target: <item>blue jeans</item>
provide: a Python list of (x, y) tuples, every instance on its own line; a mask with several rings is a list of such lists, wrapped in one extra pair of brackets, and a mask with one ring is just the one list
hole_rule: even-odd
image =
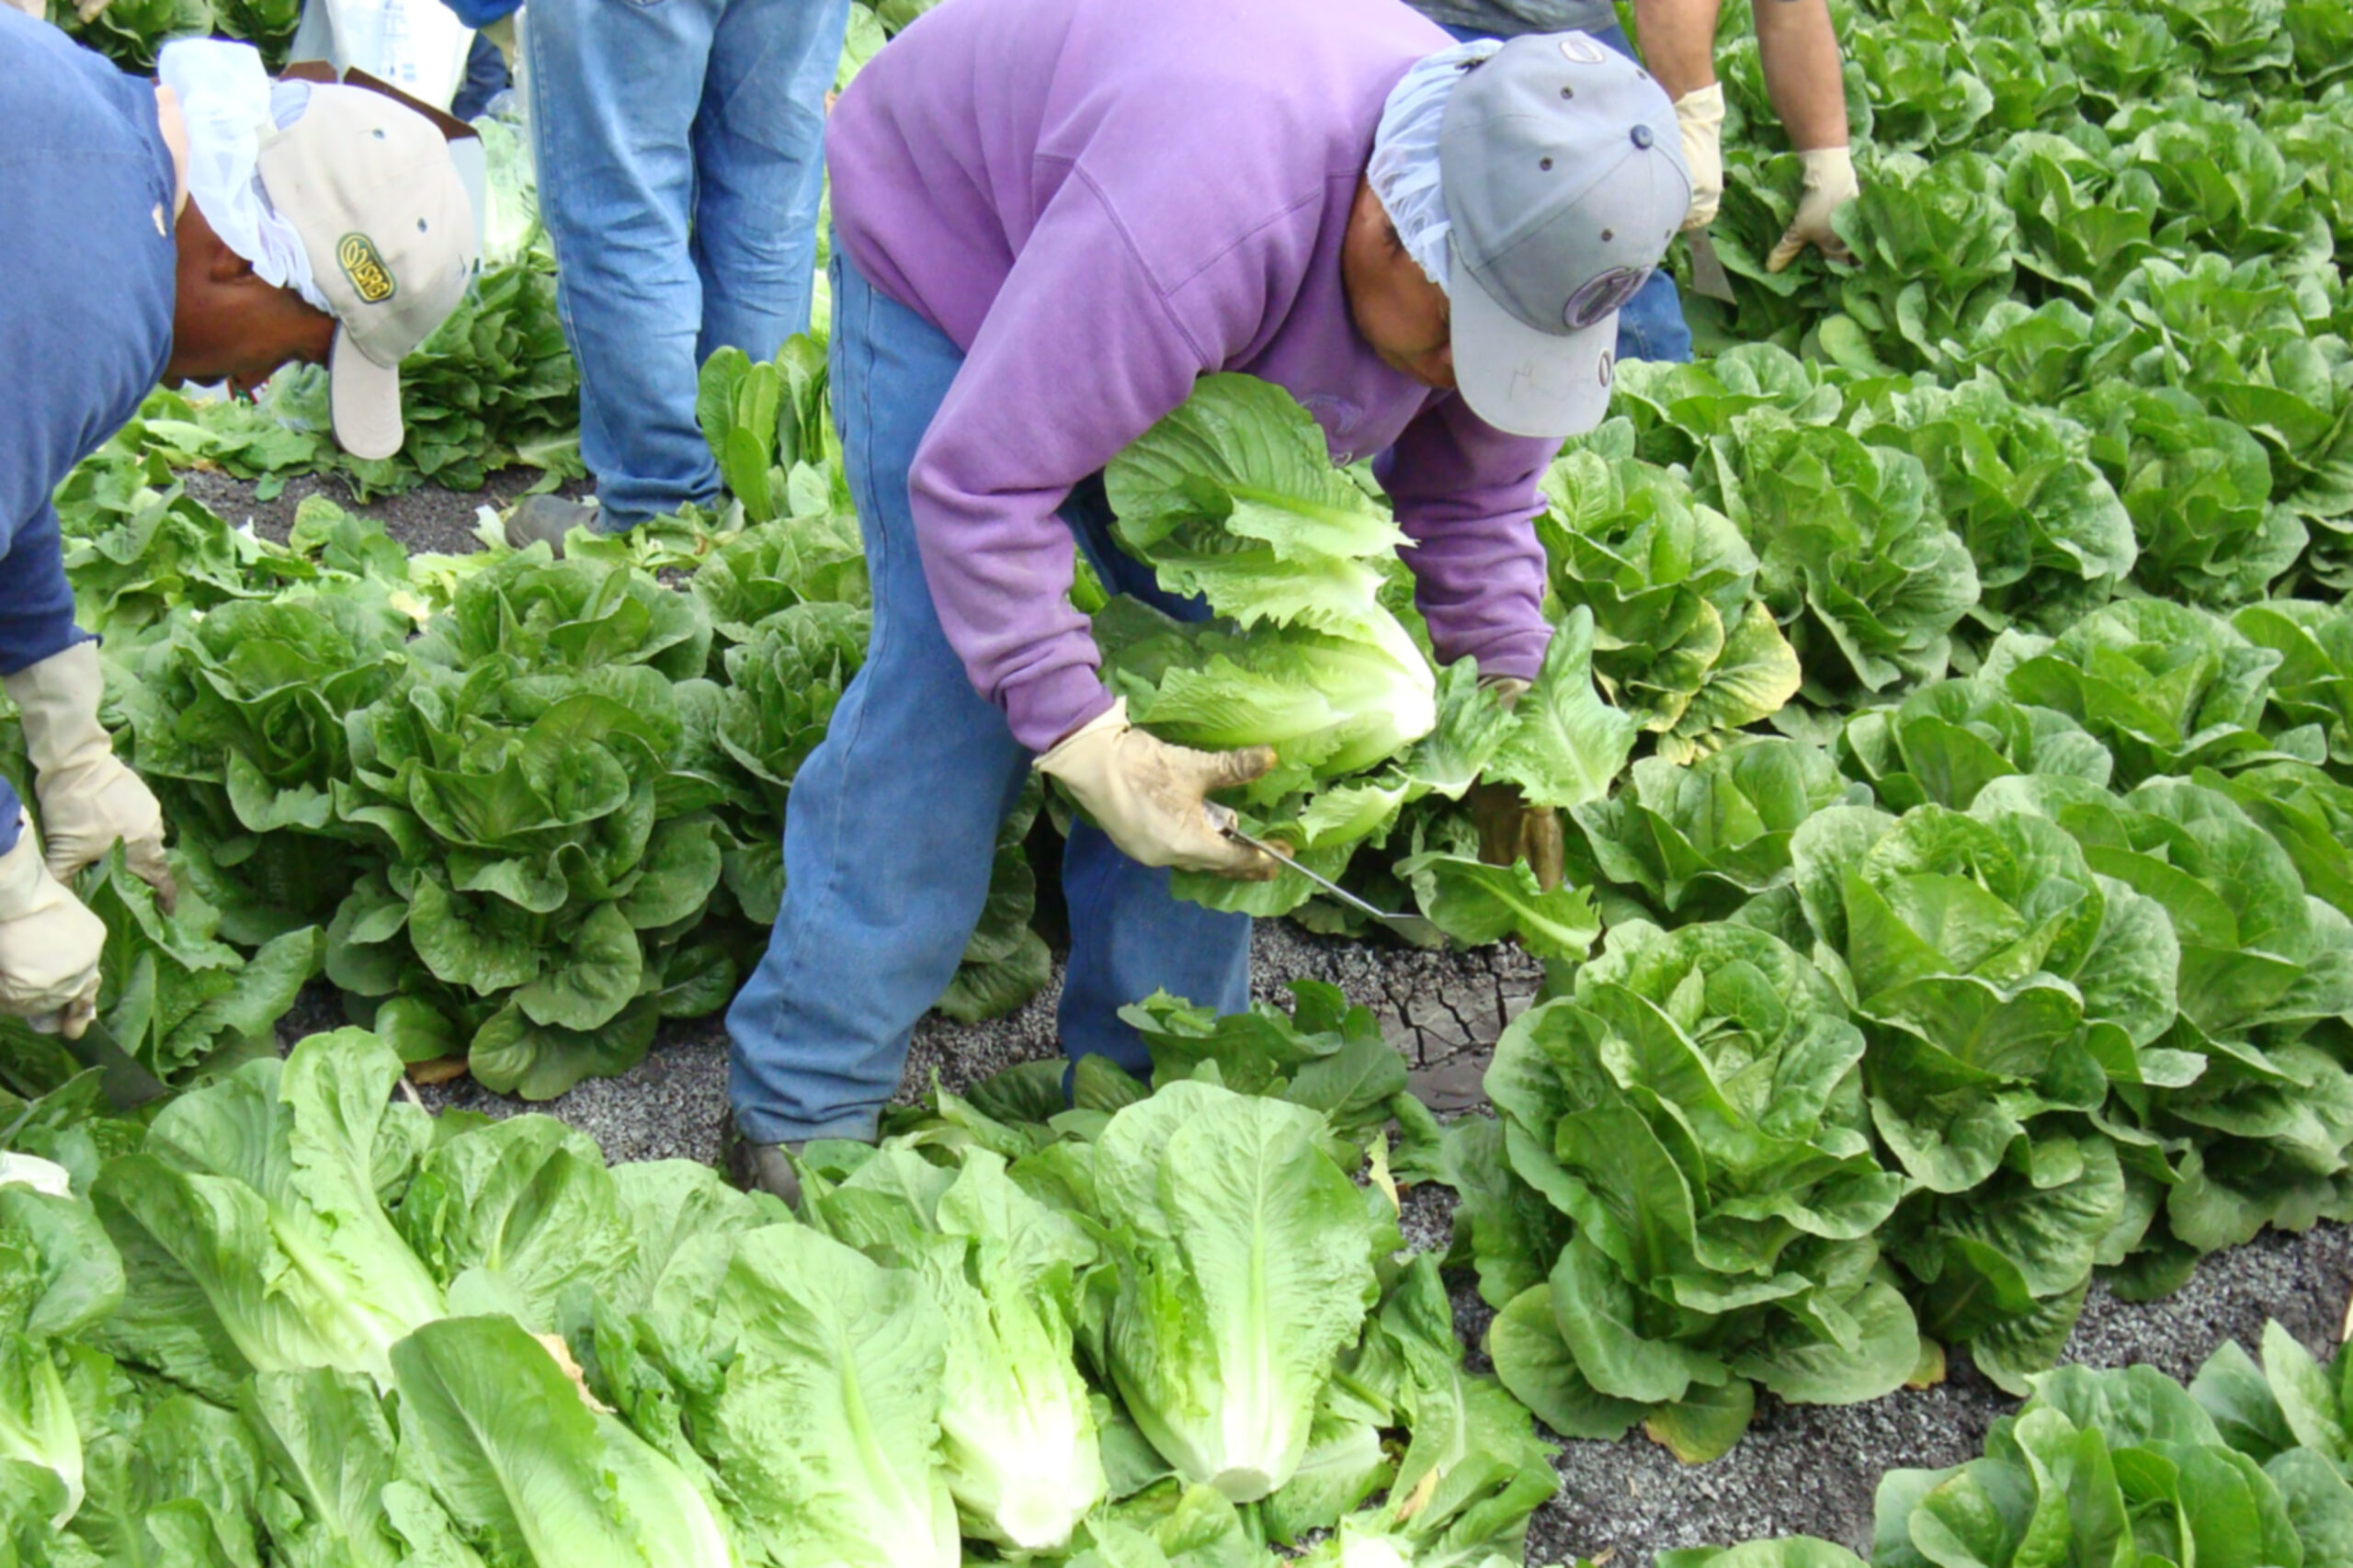
[[(1654, 270), (1640, 290), (1620, 310), (1616, 358), (1663, 362), (1689, 362), (1693, 358), (1692, 337), (1682, 312), (1678, 290), (1669, 271), (1663, 266)], [(1598, 41), (1631, 59), (1640, 59), (1622, 28), (1613, 26), (1590, 34)], [(1449, 26), (1445, 29), (1460, 41), (1471, 41), (1492, 35), (1480, 30)]]
[(844, 39), (848, 0), (536, 0), (523, 28), (540, 207), (558, 258), (558, 309), (580, 369), (582, 458), (597, 479), (605, 528), (620, 529), (719, 493), (720, 477), (695, 415), (699, 366), (718, 347), (733, 346), (761, 360), (809, 324), (816, 225), (823, 179), (824, 94), (833, 84)]
[[(999, 827), (1029, 776), (1031, 759), (996, 708), (976, 693), (941, 629), (915, 544), (907, 475), (917, 447), (963, 359), (952, 342), (913, 312), (872, 289), (836, 247), (832, 264), (831, 394), (873, 585), (874, 620), (867, 658), (791, 787), (783, 841), (787, 888), (767, 954), (730, 1009), (731, 1096), (740, 1129), (756, 1142), (874, 1135), (878, 1114), (900, 1082), (914, 1026), (950, 982), (985, 900)], [(1066, 846), (1063, 875), (1074, 937), (1058, 1022), (1070, 1058), (1099, 1052), (1139, 1073), (1149, 1064), (1140, 1039), (1115, 1012), (1161, 988), (1226, 1013), (1247, 1006), (1250, 920), (1174, 899), (1166, 873), (1131, 861), (1097, 829), (1078, 822)], [(1099, 481), (1074, 489), (1060, 513), (1105, 584), (1186, 619), (1202, 619), (1207, 608), (1162, 594), (1148, 570), (1115, 548)]]

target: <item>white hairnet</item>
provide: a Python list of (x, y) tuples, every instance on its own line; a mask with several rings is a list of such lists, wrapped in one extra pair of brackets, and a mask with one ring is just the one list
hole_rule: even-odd
[(189, 148), (188, 176), (190, 196), (217, 235), (268, 284), (292, 289), (315, 309), (332, 313), (329, 303), (313, 280), (308, 255), (293, 225), (275, 211), (256, 170), (263, 132), (294, 123), (309, 105), (310, 84), (298, 81), (273, 84), (253, 47), (214, 40), (188, 40), (166, 44), (158, 56), (158, 79), (176, 93), (188, 129)]
[(1444, 290), (1449, 285), (1449, 240), (1450, 226), (1440, 184), (1439, 141), (1446, 106), (1455, 85), (1470, 65), (1484, 61), (1502, 46), (1496, 40), (1483, 40), (1457, 45), (1426, 57), (1412, 67), (1389, 95), (1378, 127), (1367, 175), (1371, 187), (1408, 252), (1432, 281)]

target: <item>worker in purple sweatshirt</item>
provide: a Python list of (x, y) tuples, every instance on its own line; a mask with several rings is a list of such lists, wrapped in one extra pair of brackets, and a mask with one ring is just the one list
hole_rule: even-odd
[(1335, 463), (1379, 458), (1437, 653), (1522, 690), (1547, 648), (1536, 482), (1565, 436), (1592, 427), (1608, 406), (1617, 307), (1643, 283), (1685, 217), (1690, 189), (1670, 100), (1637, 65), (1577, 31), (1465, 45), (1393, 0), (944, 0), (869, 64), (836, 106), (827, 137), (835, 224), (831, 390), (874, 587), (869, 658), (796, 780), (784, 845), (788, 888), (767, 956), (729, 1012), (737, 1175), (790, 1198), (791, 1148), (814, 1137), (871, 1140), (919, 1017), (950, 981), (984, 901), (999, 825), (1033, 767), (1059, 781), (1081, 809), (1063, 863), (1074, 941), (1059, 1017), (1064, 1049), (1142, 1066), (1140, 1041), (1115, 1011), (1159, 987), (1226, 1012), (1247, 1005), (1249, 920), (1173, 899), (1166, 867), (1268, 878), (1278, 863), (1222, 836), (1207, 797), (1264, 771), (1271, 753), (1195, 753), (1136, 730), (1101, 683), (1087, 620), (1066, 599), (1079, 550), (1109, 587), (1198, 619), (1111, 543), (1100, 471), (1211, 371), (1247, 371), (1288, 389), (1322, 424)]

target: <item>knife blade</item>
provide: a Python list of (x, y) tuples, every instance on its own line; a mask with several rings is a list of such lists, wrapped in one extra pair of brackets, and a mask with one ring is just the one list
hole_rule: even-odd
[(1286, 868), (1304, 877), (1331, 896), (1389, 928), (1416, 946), (1443, 948), (1447, 943), (1443, 932), (1427, 917), (1384, 911), (1302, 864), (1280, 849), (1230, 824), (1222, 828), (1226, 837), (1279, 858)]
[(1728, 303), (1734, 302), (1734, 298), (1728, 274), (1717, 254), (1709, 233), (1703, 229), (1691, 231), (1686, 237), (1689, 245), (1693, 290), (1701, 296)]
[(104, 1021), (93, 1018), (78, 1039), (58, 1038), (63, 1048), (85, 1066), (99, 1070), (101, 1090), (118, 1109), (128, 1110), (168, 1095), (169, 1088), (121, 1048)]

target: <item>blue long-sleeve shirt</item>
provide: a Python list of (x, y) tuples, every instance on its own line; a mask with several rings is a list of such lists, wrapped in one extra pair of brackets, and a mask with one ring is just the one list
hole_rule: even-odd
[[(0, 6), (0, 675), (14, 674), (85, 639), (75, 623), (51, 493), (72, 468), (128, 422), (161, 375), (172, 344), (176, 272), (173, 161), (160, 127), (152, 83), (125, 74), (54, 28)], [(0, 780), (0, 854), (15, 845), (20, 801)]]

